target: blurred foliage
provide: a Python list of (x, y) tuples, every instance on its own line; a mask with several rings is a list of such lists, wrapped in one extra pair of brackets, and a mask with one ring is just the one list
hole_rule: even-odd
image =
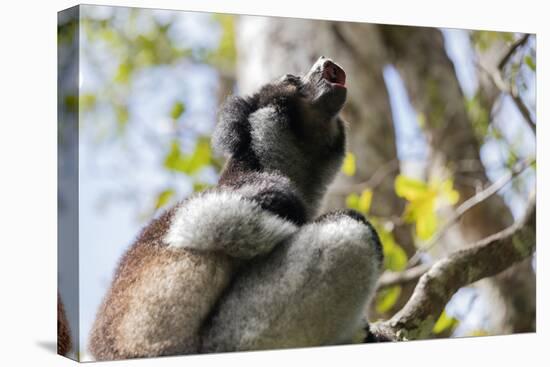
[(193, 175), (206, 166), (211, 165), (212, 157), (211, 149), (209, 139), (205, 137), (202, 137), (197, 140), (194, 151), (190, 154), (184, 154), (180, 148), (180, 144), (178, 140), (173, 140), (170, 147), (170, 150), (165, 159), (164, 165), (167, 169), (189, 175)]
[(392, 308), (398, 300), (401, 293), (401, 286), (393, 286), (382, 290), (377, 293), (375, 302), (375, 306), (376, 310), (379, 314), (383, 314), (391, 310)]
[(342, 171), (345, 175), (350, 176), (354, 176), (356, 171), (356, 167), (355, 156), (352, 152), (347, 152), (344, 159), (342, 167)]
[(487, 135), (489, 130), (490, 118), (490, 113), (481, 102), (481, 97), (478, 91), (472, 98), (465, 97), (465, 107), (474, 128), (474, 132), (479, 141), (483, 141)]
[(167, 189), (162, 191), (158, 194), (156, 204), (154, 209), (158, 209), (166, 205), (174, 195), (175, 193), (176, 192), (172, 189)]
[(481, 329), (475, 329), (471, 331), (466, 335), (471, 336), (489, 336), (490, 334), (487, 330)]
[[(201, 17), (203, 22), (211, 22), (210, 29), (219, 35), (217, 43), (192, 43), (174, 39), (176, 23), (186, 22), (178, 17), (180, 13), (164, 11), (162, 15), (157, 12), (130, 8), (111, 8), (105, 13), (83, 12), (81, 31), (85, 41), (85, 58), (94, 75), (98, 80), (96, 87), (81, 94), (78, 102), (75, 96), (66, 96), (66, 105), (76, 112), (79, 108), (88, 117), (103, 121), (97, 127), (96, 143), (126, 144), (124, 138), (139, 117), (131, 107), (131, 100), (136, 90), (135, 82), (138, 75), (151, 72), (160, 67), (169, 67), (180, 71), (188, 65), (207, 65), (225, 78), (234, 72), (236, 57), (234, 16), (214, 14)], [(144, 221), (157, 210), (182, 197), (177, 182), (181, 182), (178, 177), (189, 180), (194, 191), (200, 191), (209, 187), (202, 174), (207, 169), (218, 173), (221, 168), (221, 162), (213, 156), (209, 137), (203, 133), (195, 133), (194, 142), (189, 140), (192, 125), (183, 130), (180, 125), (186, 123), (188, 101), (199, 96), (183, 94), (171, 101), (165, 117), (173, 122), (173, 132), (167, 138), (160, 139), (146, 136), (146, 140), (155, 142), (159, 151), (164, 152), (160, 167), (174, 177), (155, 193), (152, 207), (138, 217)], [(65, 32), (59, 34), (60, 39), (70, 39), (68, 32), (76, 32), (76, 23), (69, 26)], [(108, 57), (109, 68), (103, 67), (102, 60)], [(147, 135), (147, 130), (133, 129)], [(182, 134), (186, 134), (187, 139), (182, 139)], [(144, 202), (136, 204), (143, 207)], [(163, 118), (159, 110), (159, 119)]]
[(439, 318), (434, 325), (432, 332), (435, 334), (441, 334), (444, 332), (451, 332), (458, 326), (459, 322), (459, 320), (455, 318), (448, 315), (444, 309)]
[(173, 106), (171, 110), (170, 114), (173, 120), (176, 120), (180, 118), (181, 116), (185, 111), (185, 106), (183, 102), (181, 101), (176, 101)]
[(514, 40), (514, 34), (509, 32), (482, 31), (474, 31), (471, 33), (474, 44), (482, 51), (486, 51), (494, 44), (499, 42), (503, 42), (506, 44), (511, 44)]
[(213, 14), (213, 18), (221, 24), (222, 33), (218, 48), (213, 52), (211, 52), (207, 55), (206, 60), (213, 65), (225, 72), (234, 70), (236, 66), (236, 60), (235, 29), (235, 16), (224, 14)]
[(453, 189), (453, 182), (450, 178), (442, 181), (437, 178), (431, 179), (428, 183), (398, 174), (395, 181), (395, 191), (398, 196), (406, 199), (408, 202), (404, 212), (403, 217), (406, 222), (415, 224), (416, 236), (423, 241), (429, 240), (435, 233), (437, 229), (438, 221), (436, 211), (439, 203), (444, 203), (452, 205), (457, 204), (459, 197), (459, 193)]
[(372, 201), (373, 191), (369, 189), (364, 189), (360, 195), (353, 193), (349, 194), (346, 198), (346, 205), (348, 208), (356, 210), (362, 214), (367, 215), (370, 209)]

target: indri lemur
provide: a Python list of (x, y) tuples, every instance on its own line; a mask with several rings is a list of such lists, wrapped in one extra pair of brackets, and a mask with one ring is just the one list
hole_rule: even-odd
[(230, 98), (222, 110), (213, 138), (213, 145), (228, 157), (217, 186), (186, 199), (166, 211), (147, 226), (121, 260), (110, 288), (98, 313), (91, 335), (90, 350), (97, 359), (115, 359), (150, 356), (324, 345), (349, 342), (357, 329), (380, 272), (383, 254), (377, 234), (363, 216), (353, 211), (335, 211), (316, 218), (322, 198), (341, 165), (345, 151), (345, 125), (338, 115), (346, 100), (345, 71), (329, 59), (321, 56), (305, 76), (287, 75), (264, 86), (252, 96)]

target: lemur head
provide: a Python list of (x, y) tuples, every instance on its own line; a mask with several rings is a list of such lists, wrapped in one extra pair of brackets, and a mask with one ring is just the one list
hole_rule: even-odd
[(345, 71), (332, 61), (321, 56), (304, 76), (297, 76), (288, 74), (260, 88), (258, 92), (248, 97), (231, 97), (222, 110), (220, 121), (214, 134), (214, 145), (230, 157), (231, 161), (249, 169), (267, 171), (276, 171), (290, 178), (306, 196), (322, 194), (339, 169), (345, 150), (345, 141), (343, 121), (337, 116), (346, 100)]

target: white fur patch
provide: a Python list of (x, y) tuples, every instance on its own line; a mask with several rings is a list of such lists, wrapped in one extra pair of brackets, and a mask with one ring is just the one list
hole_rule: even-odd
[(274, 246), (283, 241), (296, 232), (297, 226), (263, 209), (257, 204), (233, 192), (215, 192), (203, 194), (191, 199), (178, 208), (174, 216), (169, 230), (164, 240), (170, 247), (194, 249), (202, 251), (221, 251), (235, 257), (246, 258), (269, 252)]

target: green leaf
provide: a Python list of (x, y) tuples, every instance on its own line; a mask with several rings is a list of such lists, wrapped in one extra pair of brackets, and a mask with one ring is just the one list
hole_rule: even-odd
[(384, 246), (384, 264), (385, 268), (394, 271), (400, 271), (406, 268), (408, 260), (408, 258), (405, 252), (401, 246), (396, 244), (392, 246)]
[(401, 246), (398, 245), (392, 233), (385, 228), (380, 224), (376, 218), (370, 218), (372, 223), (376, 229), (383, 247), (384, 259), (384, 268), (393, 271), (400, 271), (406, 268), (407, 263), (408, 259), (407, 255)]
[(406, 198), (409, 201), (403, 214), (404, 220), (409, 223), (415, 223), (415, 228), (416, 236), (421, 240), (425, 241), (430, 239), (435, 233), (437, 229), (438, 221), (436, 213), (436, 204), (442, 202), (453, 205), (457, 203), (459, 199), (459, 192), (453, 189), (453, 182), (450, 178), (442, 182), (438, 178), (431, 179), (429, 183), (399, 175), (395, 181), (395, 189), (398, 196)]
[(94, 94), (89, 93), (80, 95), (79, 100), (79, 106), (81, 109), (88, 110), (92, 108), (96, 105), (96, 97)]
[(381, 314), (389, 311), (395, 304), (399, 298), (401, 291), (401, 286), (393, 286), (382, 290), (377, 294), (376, 299), (376, 311)]
[(130, 76), (133, 70), (133, 64), (129, 61), (127, 60), (121, 63), (120, 63), (114, 78), (115, 82), (123, 83), (123, 84), (128, 82), (130, 78)]
[(408, 258), (405, 252), (401, 246), (397, 245), (394, 238), (393, 239), (393, 234), (386, 232), (392, 239), (388, 239), (386, 235), (384, 239), (380, 238), (383, 244), (384, 262), (385, 268), (392, 271), (400, 271), (406, 268)]
[(372, 201), (373, 192), (369, 189), (365, 189), (360, 195), (353, 193), (349, 194), (346, 198), (346, 206), (351, 209), (357, 210), (365, 215), (369, 212)]
[(342, 166), (342, 171), (345, 175), (350, 176), (354, 176), (356, 172), (356, 163), (354, 154), (350, 152), (347, 152)]
[(366, 215), (369, 211), (372, 203), (373, 192), (369, 189), (365, 189), (361, 194), (358, 201), (358, 210), (362, 213)]
[(359, 195), (355, 193), (350, 193), (352, 194), (347, 195), (346, 200), (346, 207), (350, 208), (351, 209), (358, 210), (359, 204)]
[(453, 182), (451, 179), (447, 179), (441, 184), (440, 189), (440, 190), (444, 198), (448, 204), (454, 205), (458, 202), (459, 198), (460, 195), (459, 195), (458, 191), (454, 190), (453, 187)]
[(206, 57), (206, 61), (222, 69), (233, 69), (236, 63), (236, 56), (237, 54), (235, 40), (235, 19), (234, 15), (218, 14), (213, 15), (214, 20), (218, 22), (221, 27), (222, 32), (217, 49), (209, 53)]
[(170, 114), (172, 118), (172, 119), (176, 120), (182, 115), (185, 110), (185, 106), (183, 102), (179, 101), (176, 101), (172, 107)]
[(524, 60), (526, 64), (532, 71), (536, 71), (536, 67), (535, 63), (533, 59), (530, 55), (526, 55), (528, 56), (525, 56)]
[(428, 187), (426, 183), (422, 181), (404, 176), (402, 175), (398, 175), (395, 180), (395, 185), (394, 183), (396, 194), (400, 197), (402, 197), (410, 201), (414, 201), (423, 196), (428, 192)]
[(174, 195), (175, 191), (172, 189), (168, 189), (161, 191), (157, 196), (155, 207), (155, 209), (158, 209), (166, 205)]
[(468, 336), (489, 336), (490, 334), (489, 332), (483, 329), (475, 329), (468, 333)]
[(428, 204), (433, 204), (433, 201), (428, 201), (425, 206), (427, 208), (417, 213), (416, 230), (416, 234), (421, 241), (426, 241), (430, 239), (434, 235), (436, 231), (438, 222), (437, 217), (431, 205)]
[(432, 330), (434, 334), (439, 334), (446, 330), (450, 329), (454, 329), (458, 324), (459, 322), (458, 320), (454, 318), (449, 316), (445, 311), (443, 311), (434, 326)]
[(197, 182), (193, 183), (193, 191), (196, 192), (200, 192), (205, 190), (210, 187), (210, 185), (205, 183), (200, 182)]
[(182, 153), (180, 149), (179, 142), (175, 140), (172, 142), (170, 150), (166, 157), (165, 156), (164, 166), (170, 170), (192, 175), (196, 173), (204, 167), (211, 164), (212, 154), (209, 139), (205, 138), (198, 138), (194, 152), (188, 155)]
[(118, 128), (118, 133), (122, 132), (125, 128), (129, 120), (129, 111), (127, 105), (115, 104), (114, 106), (115, 110), (116, 120)]

